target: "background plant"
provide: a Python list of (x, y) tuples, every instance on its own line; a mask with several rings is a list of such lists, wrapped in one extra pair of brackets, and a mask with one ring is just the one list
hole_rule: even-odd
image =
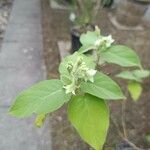
[[(133, 100), (137, 101), (141, 94), (142, 88), (141, 84), (143, 79), (150, 76), (150, 72), (143, 69), (139, 58), (135, 52), (131, 49), (127, 47), (122, 45), (118, 45), (114, 44), (114, 40), (111, 35), (107, 36), (101, 35), (100, 30), (97, 26), (94, 32), (89, 31), (86, 33), (81, 35), (80, 40), (82, 46), (79, 51), (67, 57), (61, 62), (59, 67), (60, 79), (46, 80), (34, 85), (30, 88), (26, 90), (19, 94), (10, 110), (10, 114), (17, 117), (28, 117), (33, 114), (37, 114), (36, 125), (40, 127), (43, 123), (47, 114), (52, 112), (60, 108), (64, 103), (68, 103), (68, 117), (73, 126), (74, 126), (84, 141), (88, 143), (92, 147), (96, 150), (102, 150), (106, 139), (107, 133), (109, 126), (109, 121), (110, 115), (108, 106), (108, 102), (111, 100), (115, 101), (120, 100), (125, 101), (126, 98), (123, 93), (119, 85), (113, 80), (108, 76), (102, 72), (101, 66), (104, 63), (116, 64), (120, 66), (125, 68), (126, 71), (123, 71), (115, 76), (127, 80), (127, 87)], [(85, 55), (85, 53), (89, 51), (93, 51), (93, 55)], [(127, 138), (124, 131), (124, 134), (120, 133), (122, 137), (127, 140)]]
[(83, 26), (87, 24), (92, 24), (96, 17), (100, 8), (101, 4), (101, 0), (87, 0), (89, 1), (85, 0), (72, 0), (71, 5), (72, 3), (71, 8), (71, 13), (70, 18), (72, 22), (76, 25)]

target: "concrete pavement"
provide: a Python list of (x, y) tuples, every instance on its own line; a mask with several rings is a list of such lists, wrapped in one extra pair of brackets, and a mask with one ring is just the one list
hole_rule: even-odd
[(48, 119), (43, 128), (37, 129), (33, 124), (34, 116), (30, 118), (26, 119), (17, 119), (10, 116), (7, 113), (9, 106), (13, 103), (14, 99), (19, 92), (37, 82), (46, 78), (46, 73), (45, 66), (43, 58), (42, 31), (41, 26), (41, 13), (40, 0), (14, 0), (13, 8), (7, 28), (2, 47), (0, 50), (0, 150), (51, 150), (51, 142), (49, 124)]

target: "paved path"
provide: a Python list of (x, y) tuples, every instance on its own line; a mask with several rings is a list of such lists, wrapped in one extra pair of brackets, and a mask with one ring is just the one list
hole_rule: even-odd
[(33, 124), (34, 117), (27, 119), (20, 119), (13, 118), (7, 114), (8, 108), (12, 103), (15, 97), (19, 92), (28, 87), (34, 83), (44, 79), (45, 77), (45, 67), (43, 59), (42, 45), (41, 16), (40, 0), (14, 0), (14, 4), (9, 23), (7, 29), (2, 47), (0, 51), (0, 150), (50, 150), (51, 148), (49, 128), (48, 120), (44, 127), (40, 129), (35, 128)]

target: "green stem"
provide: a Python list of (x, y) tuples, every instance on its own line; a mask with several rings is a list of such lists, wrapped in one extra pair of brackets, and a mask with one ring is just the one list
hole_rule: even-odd
[(96, 64), (96, 68), (98, 68), (100, 59), (100, 54), (99, 50), (96, 50), (96, 56), (97, 54), (96, 58), (97, 56)]
[(127, 135), (126, 126), (125, 119), (126, 115), (125, 111), (126, 107), (126, 100), (123, 100), (122, 103), (122, 125), (124, 136), (127, 140)]

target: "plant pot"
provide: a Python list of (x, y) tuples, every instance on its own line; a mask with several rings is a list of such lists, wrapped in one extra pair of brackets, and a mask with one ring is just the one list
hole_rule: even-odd
[(102, 0), (102, 5), (105, 7), (111, 7), (114, 1), (115, 0)]
[(129, 145), (130, 144), (125, 143), (121, 143), (116, 145), (116, 150), (136, 150)]
[(118, 7), (116, 13), (116, 19), (118, 22), (119, 23), (123, 25), (133, 27), (139, 25), (140, 21), (141, 23), (142, 18), (144, 15), (148, 7), (148, 5), (149, 3), (145, 1), (135, 0), (121, 0), (118, 5)]
[(71, 31), (71, 53), (73, 53), (78, 50), (79, 50), (82, 45), (80, 41), (80, 36), (82, 33), (86, 33), (88, 31), (94, 31), (95, 30), (95, 26), (90, 24), (91, 25), (88, 24), (83, 27), (77, 27), (77, 26), (72, 28)]
[(78, 50), (79, 50), (79, 49), (82, 45), (80, 41), (80, 33), (79, 33), (74, 29), (72, 29), (71, 32), (71, 53), (73, 53)]

